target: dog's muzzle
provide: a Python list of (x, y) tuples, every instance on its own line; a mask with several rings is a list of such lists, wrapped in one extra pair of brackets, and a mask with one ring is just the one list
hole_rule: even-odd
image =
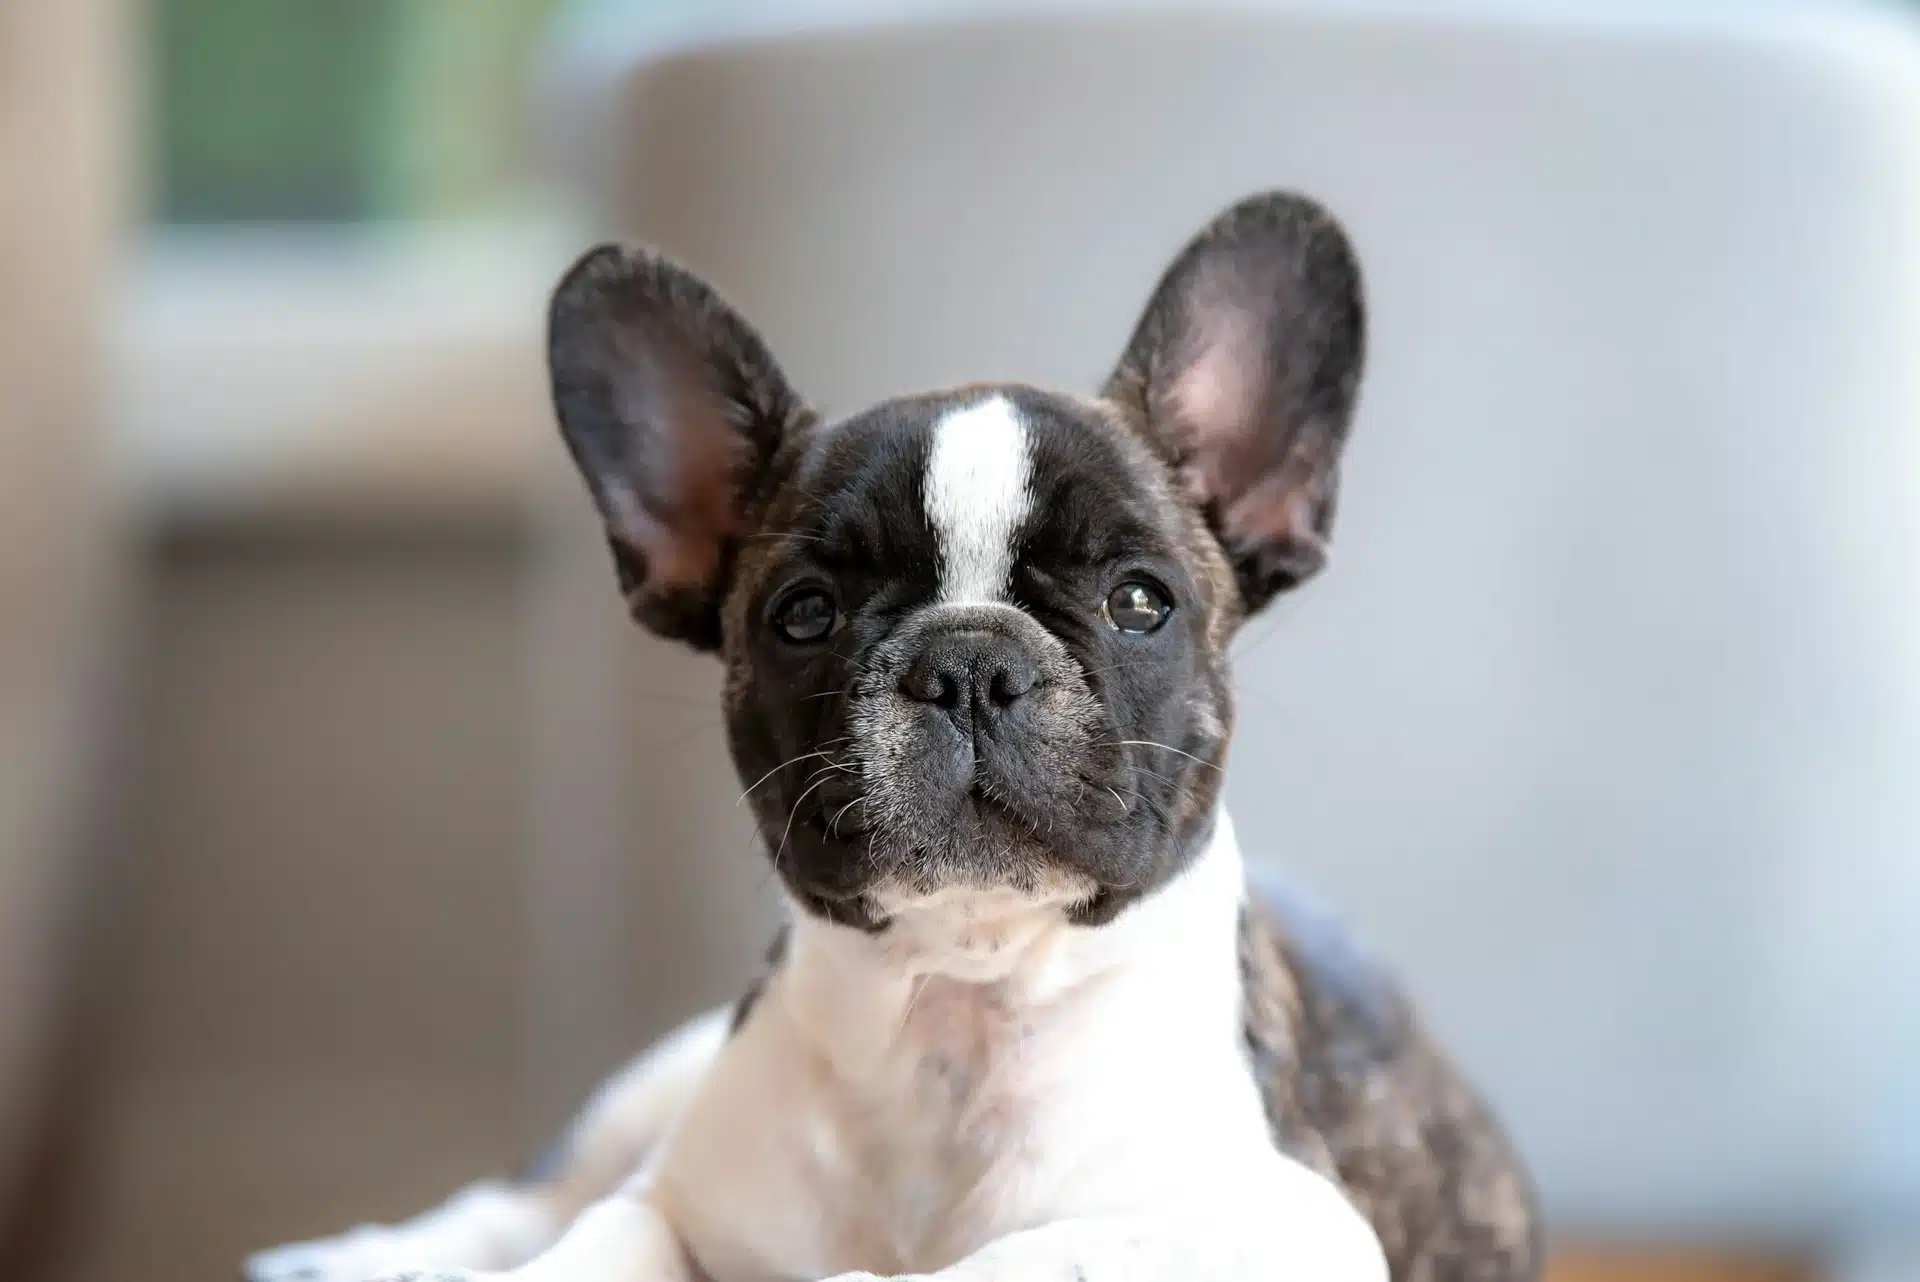
[(1020, 880), (1040, 845), (1067, 834), (1090, 812), (1092, 794), (1110, 801), (1103, 784), (1120, 763), (1101, 708), (1065, 647), (1026, 613), (1003, 606), (936, 606), (922, 613), (876, 654), (857, 694), (853, 725), (866, 829), (881, 860), (923, 880)]

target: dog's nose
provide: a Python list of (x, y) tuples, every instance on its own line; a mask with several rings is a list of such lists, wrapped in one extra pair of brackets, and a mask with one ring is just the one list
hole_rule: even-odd
[(977, 718), (991, 720), (1013, 706), (1038, 684), (1038, 668), (1026, 647), (1014, 638), (987, 629), (957, 629), (936, 635), (926, 643), (901, 679), (901, 690), (909, 699), (941, 707), (962, 720)]

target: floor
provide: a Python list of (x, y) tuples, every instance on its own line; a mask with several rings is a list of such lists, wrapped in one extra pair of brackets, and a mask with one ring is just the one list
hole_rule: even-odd
[(1707, 1250), (1648, 1250), (1567, 1248), (1556, 1254), (1548, 1271), (1547, 1282), (1812, 1282), (1818, 1272), (1810, 1262), (1789, 1257), (1757, 1256)]

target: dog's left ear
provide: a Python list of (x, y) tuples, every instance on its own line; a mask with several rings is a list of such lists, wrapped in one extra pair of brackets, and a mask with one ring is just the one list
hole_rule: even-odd
[(704, 281), (655, 252), (609, 245), (590, 251), (568, 272), (555, 291), (550, 311), (549, 360), (554, 401), (563, 435), (604, 519), (621, 586), (633, 616), (655, 632), (706, 650), (721, 643), (721, 605), (739, 537), (747, 532), (781, 440), (810, 417), (757, 333)]
[(1364, 321), (1360, 271), (1351, 246), (1336, 221), (1315, 203), (1288, 193), (1266, 193), (1246, 199), (1223, 213), (1190, 242), (1161, 278), (1104, 393), (1141, 417), (1203, 512), (1231, 562), (1248, 613), (1315, 574), (1324, 564), (1336, 503), (1339, 464), (1363, 363)]

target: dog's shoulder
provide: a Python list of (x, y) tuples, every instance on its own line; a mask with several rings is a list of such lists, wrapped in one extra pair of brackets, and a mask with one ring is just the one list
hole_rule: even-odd
[(1394, 974), (1365, 953), (1337, 920), (1284, 878), (1259, 869), (1251, 872), (1240, 937), (1246, 1043), (1277, 1143), (1291, 1155), (1338, 1182), (1372, 1222), (1385, 1247), (1396, 1282), (1417, 1278), (1445, 1282), (1521, 1282), (1538, 1274), (1540, 1250), (1533, 1190), (1506, 1138), (1471, 1088), (1424, 1032)]

